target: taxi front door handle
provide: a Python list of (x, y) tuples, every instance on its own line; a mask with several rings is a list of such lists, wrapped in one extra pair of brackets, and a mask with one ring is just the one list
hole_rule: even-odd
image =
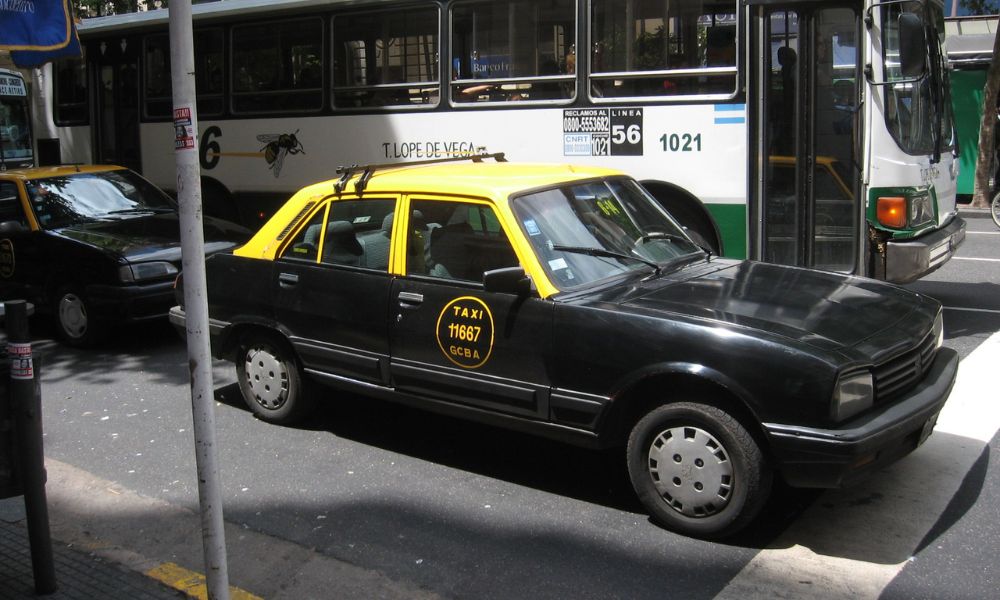
[(299, 278), (297, 274), (291, 273), (280, 273), (278, 278), (280, 287), (293, 287), (298, 284)]
[(423, 295), (419, 293), (407, 292), (400, 292), (398, 296), (399, 303), (403, 307), (407, 307), (414, 308), (420, 305), (423, 301)]

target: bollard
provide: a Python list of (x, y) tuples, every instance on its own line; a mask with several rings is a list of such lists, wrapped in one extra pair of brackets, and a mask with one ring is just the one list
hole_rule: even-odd
[(38, 362), (32, 355), (28, 326), (28, 305), (23, 299), (4, 302), (7, 336), (7, 357), (10, 362), (10, 408), (13, 417), (16, 461), (16, 469), (23, 492), (36, 594), (43, 595), (54, 593), (57, 589), (45, 491), (46, 475), (44, 464), (40, 387), (37, 375)]

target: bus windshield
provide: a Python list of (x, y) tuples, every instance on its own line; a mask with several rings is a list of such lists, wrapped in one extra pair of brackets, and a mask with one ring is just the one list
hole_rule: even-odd
[[(884, 71), (887, 83), (885, 119), (888, 129), (901, 149), (911, 155), (928, 154), (938, 155), (953, 144), (951, 115), (946, 98), (945, 82), (946, 74), (940, 47), (943, 34), (943, 13), (940, 6), (929, 3), (926, 9), (930, 14), (924, 14), (925, 6), (916, 2), (886, 4), (882, 8), (885, 26), (884, 45)], [(900, 15), (909, 12), (914, 13), (925, 20), (929, 17), (931, 21), (927, 27), (927, 75), (915, 81), (902, 73), (900, 61), (900, 38), (899, 21)]]
[(520, 224), (553, 282), (563, 290), (575, 289), (597, 281), (631, 272), (660, 273), (660, 267), (682, 257), (702, 254), (703, 250), (691, 241), (682, 230), (648, 195), (636, 182), (627, 178), (566, 186), (534, 193), (515, 199), (513, 209)]
[(0, 164), (7, 167), (14, 166), (29, 166), (33, 159), (32, 145), (26, 89), (22, 78), (6, 73), (0, 73), (0, 151)]

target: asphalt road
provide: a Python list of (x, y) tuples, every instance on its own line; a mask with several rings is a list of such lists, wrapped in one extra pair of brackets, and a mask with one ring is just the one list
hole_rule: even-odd
[[(1000, 586), (999, 478), (996, 428), (981, 440), (948, 421), (918, 452), (879, 474), (878, 480), (842, 493), (778, 489), (762, 518), (745, 533), (724, 543), (702, 542), (663, 531), (647, 519), (630, 489), (621, 453), (583, 450), (364, 398), (329, 392), (327, 405), (305, 427), (276, 427), (257, 421), (242, 404), (231, 364), (215, 363), (218, 443), (226, 520), (245, 531), (377, 574), (416, 593), (459, 598), (573, 598), (856, 597), (994, 597)], [(196, 511), (198, 503), (185, 346), (165, 323), (126, 330), (101, 350), (77, 351), (46, 340), (39, 342), (47, 456), (142, 496)], [(946, 305), (946, 343), (967, 359), (1000, 328), (1000, 233), (987, 218), (969, 218), (969, 236), (957, 258), (924, 281), (907, 286), (940, 299)], [(136, 553), (163, 554), (152, 514), (106, 514), (125, 527), (150, 530)], [(996, 389), (970, 383), (968, 401), (997, 396)], [(276, 598), (282, 591), (253, 580), (257, 595)], [(266, 549), (252, 556), (230, 556), (230, 563), (268, 560)], [(200, 555), (175, 556), (185, 567), (201, 570)], [(981, 406), (962, 410), (989, 424)], [(32, 323), (37, 337), (49, 335), (44, 323)], [(959, 380), (987, 370), (964, 368)]]

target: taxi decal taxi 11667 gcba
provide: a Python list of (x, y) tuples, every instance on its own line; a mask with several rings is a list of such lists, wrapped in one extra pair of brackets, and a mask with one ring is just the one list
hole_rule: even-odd
[[(176, 202), (137, 174), (121, 167), (104, 166), (9, 169), (0, 173), (0, 297), (26, 299), (54, 318), (57, 334), (67, 343), (83, 346), (98, 342), (113, 324), (165, 317), (173, 302), (173, 283), (181, 264), (180, 231)], [(206, 217), (204, 227), (207, 253), (229, 250), (249, 238), (250, 232), (232, 223)]]
[[(935, 300), (875, 280), (765, 263), (722, 259), (700, 248), (636, 181), (619, 172), (595, 167), (506, 163), (498, 156), (424, 164), (359, 167), (298, 191), (246, 245), (206, 260), (213, 354), (234, 362), (245, 403), (262, 419), (283, 424), (303, 417), (313, 406), (346, 390), (589, 447), (624, 447), (626, 468), (638, 496), (657, 523), (692, 536), (719, 537), (739, 531), (762, 510), (775, 478), (803, 487), (837, 487), (859, 480), (916, 448), (929, 434), (956, 378), (957, 353), (944, 347), (941, 307)], [(171, 321), (183, 328), (184, 306), (171, 309)]]

